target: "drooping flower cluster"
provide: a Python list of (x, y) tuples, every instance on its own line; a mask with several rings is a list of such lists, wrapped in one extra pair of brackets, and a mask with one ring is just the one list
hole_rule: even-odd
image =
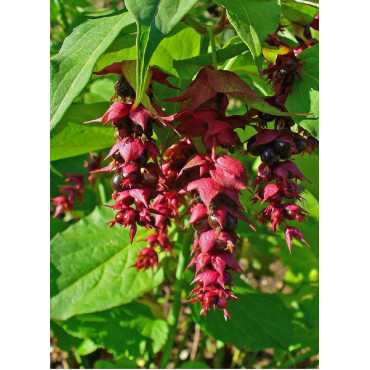
[(234, 129), (238, 127), (244, 127), (247, 123), (244, 117), (238, 116), (225, 117), (225, 111), (229, 101), (226, 94), (222, 92), (225, 87), (221, 82), (226, 76), (234, 81), (242, 92), (245, 87), (235, 74), (224, 71), (215, 71), (212, 67), (206, 66), (198, 74), (193, 82), (180, 97), (168, 100), (181, 102), (184, 110), (175, 117), (180, 123), (177, 129), (180, 133), (192, 138), (201, 137), (207, 153), (203, 154), (195, 153), (182, 168), (177, 177), (177, 185), (182, 188), (180, 193), (189, 196), (191, 205), (189, 211), (191, 216), (188, 224), (192, 224), (195, 231), (195, 238), (192, 250), (192, 259), (188, 267), (196, 266), (195, 278), (192, 283), (196, 285), (190, 294), (196, 297), (189, 299), (193, 303), (197, 301), (202, 305), (201, 315), (205, 315), (210, 308), (223, 310), (225, 319), (230, 318), (227, 308), (228, 300), (237, 298), (232, 292), (232, 272), (243, 272), (234, 256), (237, 238), (236, 229), (239, 218), (254, 228), (242, 212), (243, 208), (239, 200), (240, 189), (246, 189), (246, 171), (241, 162), (227, 155), (218, 156), (215, 149), (219, 146), (228, 149), (232, 153), (233, 146), (242, 144)]
[[(111, 182), (115, 204), (111, 208), (118, 211), (114, 220), (109, 222), (111, 228), (117, 223), (130, 229), (130, 239), (132, 243), (137, 230), (137, 225), (155, 229), (155, 233), (147, 237), (148, 247), (141, 250), (135, 265), (138, 270), (158, 266), (158, 257), (155, 249), (158, 245), (165, 251), (171, 251), (172, 247), (168, 239), (168, 227), (170, 217), (178, 218), (178, 209), (181, 199), (177, 193), (169, 191), (166, 185), (166, 178), (158, 162), (158, 158), (162, 157), (153, 137), (153, 124), (162, 124), (164, 120), (170, 125), (171, 118), (165, 117), (163, 112), (153, 103), (156, 112), (162, 114), (162, 123), (159, 122), (158, 116), (146, 108), (141, 104), (134, 108), (133, 101), (135, 97), (135, 92), (127, 81), (125, 74), (125, 62), (112, 64), (96, 74), (115, 73), (121, 75), (115, 86), (116, 93), (112, 99), (113, 103), (102, 117), (96, 120), (105, 123), (112, 122), (115, 132), (116, 142), (105, 159), (113, 159), (109, 165), (93, 172), (114, 171)], [(152, 79), (168, 86), (173, 87), (166, 79), (168, 75), (156, 68), (151, 68)]]
[(64, 180), (71, 184), (59, 186), (60, 188), (59, 192), (67, 195), (61, 195), (52, 199), (52, 205), (56, 207), (55, 212), (53, 216), (55, 218), (65, 213), (72, 213), (75, 208), (75, 202), (77, 198), (82, 204), (83, 199), (83, 195), (85, 184), (83, 175), (71, 173), (65, 175), (69, 176)]
[[(60, 186), (60, 193), (67, 194), (52, 198), (52, 205), (56, 207), (53, 217), (60, 217), (64, 214), (72, 213), (76, 208), (75, 202), (77, 198), (82, 205), (83, 199), (83, 195), (85, 188), (85, 184), (84, 177), (87, 173), (80, 174), (74, 173), (67, 173), (65, 181), (71, 184), (65, 185)], [(100, 167), (101, 153), (97, 156), (93, 153), (89, 153), (90, 161), (85, 161), (84, 166), (90, 171), (91, 171)], [(96, 175), (91, 175), (91, 173), (88, 177), (88, 181), (94, 186), (96, 179)]]
[[(308, 213), (302, 208), (293, 202), (302, 200), (303, 189), (298, 185), (298, 181), (308, 181), (294, 162), (292, 156), (306, 153), (312, 153), (318, 145), (318, 141), (311, 136), (307, 131), (298, 126), (297, 132), (293, 132), (292, 127), (296, 124), (291, 117), (279, 117), (252, 109), (246, 115), (250, 121), (256, 123), (255, 128), (257, 133), (248, 140), (247, 150), (250, 155), (260, 156), (262, 163), (259, 167), (255, 185), (257, 189), (257, 195), (253, 199), (254, 203), (260, 200), (261, 204), (270, 203), (259, 214), (258, 221), (271, 221), (271, 231), (276, 231), (280, 225), (285, 224), (285, 237), (291, 253), (292, 238), (296, 238), (309, 245), (301, 233), (297, 228), (288, 225), (287, 220), (295, 220), (303, 222)], [(302, 64), (294, 52), (288, 49), (286, 53), (278, 56), (275, 63), (271, 63), (263, 72), (272, 85), (275, 95), (265, 99), (280, 111), (287, 112), (285, 105), (288, 96), (291, 92), (290, 88), (295, 78), (300, 78)], [(275, 34), (268, 37), (268, 44), (275, 46), (288, 46)], [(274, 121), (274, 129), (268, 129), (268, 123)], [(288, 202), (283, 203), (284, 199)]]

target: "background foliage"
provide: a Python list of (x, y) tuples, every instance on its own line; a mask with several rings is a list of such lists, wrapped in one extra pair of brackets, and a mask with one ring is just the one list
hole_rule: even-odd
[[(315, 0), (309, 5), (291, 0), (271, 1), (267, 0), (167, 1), (126, 0), (127, 12), (122, 1), (51, 0), (51, 197), (58, 196), (58, 185), (64, 184), (64, 172), (85, 173), (83, 163), (89, 152), (106, 151), (113, 143), (112, 130), (99, 124), (83, 125), (85, 121), (101, 116), (108, 107), (115, 80), (109, 76), (96, 77), (91, 73), (114, 62), (138, 59), (138, 95), (140, 99), (148, 67), (152, 64), (173, 75), (170, 82), (183, 89), (203, 65), (212, 63), (208, 36), (194, 30), (194, 18), (204, 24), (215, 25), (219, 19), (211, 11), (218, 4), (226, 9), (231, 26), (216, 36), (217, 60), (220, 68), (235, 72), (261, 95), (271, 95), (271, 88), (258, 72), (269, 64), (264, 59), (276, 53), (264, 43), (266, 36), (274, 32), (280, 23), (304, 25), (310, 23), (318, 11)], [(92, 366), (96, 368), (153, 368), (158, 366), (168, 332), (167, 313), (173, 299), (169, 288), (173, 284), (176, 259), (161, 255), (160, 268), (153, 275), (151, 270), (137, 273), (132, 267), (138, 251), (144, 244), (145, 230), (139, 230), (136, 242), (131, 247), (127, 230), (119, 227), (109, 229), (105, 225), (112, 217), (112, 210), (101, 205), (110, 197), (109, 179), (101, 177), (98, 187), (86, 189), (83, 203), (77, 206), (78, 221), (51, 218), (51, 325), (55, 346), (68, 353), (70, 366)], [(179, 331), (171, 364), (179, 368), (240, 367), (318, 367), (318, 199), (318, 150), (311, 155), (297, 159), (297, 163), (310, 182), (305, 184), (305, 206), (311, 215), (300, 227), (311, 246), (311, 250), (295, 243), (290, 256), (281, 233), (272, 235), (261, 226), (257, 226), (258, 232), (253, 232), (241, 222), (237, 231), (241, 238), (240, 260), (248, 273), (235, 280), (235, 290), (241, 301), (229, 303), (231, 320), (225, 323), (220, 312), (211, 312), (205, 317), (199, 317), (199, 306), (185, 304), (180, 318)], [(299, 55), (304, 62), (301, 80), (295, 80), (287, 105), (290, 111), (300, 113), (315, 112), (311, 117), (292, 117), (318, 139), (318, 44)], [(154, 83), (154, 90), (162, 107), (169, 115), (180, 108), (177, 104), (164, 102), (163, 98), (178, 96), (182, 92)], [(157, 141), (163, 150), (174, 142), (174, 134), (162, 128), (156, 131)], [(259, 161), (250, 157), (242, 157), (250, 179), (255, 176)], [(260, 210), (250, 206), (249, 193), (245, 191), (241, 202), (251, 216)], [(245, 110), (242, 104), (232, 100), (228, 114), (242, 114)], [(176, 253), (186, 238), (172, 230)], [(290, 25), (285, 35), (288, 44), (298, 44)], [(189, 342), (199, 342), (195, 354), (187, 347)], [(242, 141), (250, 137), (250, 132), (238, 130)], [(186, 290), (193, 276), (190, 271), (185, 274)]]

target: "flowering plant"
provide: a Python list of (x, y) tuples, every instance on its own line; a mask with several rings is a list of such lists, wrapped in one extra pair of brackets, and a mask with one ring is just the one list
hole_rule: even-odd
[(65, 33), (63, 45), (59, 45), (53, 31), (51, 146), (51, 327), (55, 348), (68, 352), (70, 365), (106, 368), (153, 368), (205, 366), (238, 368), (261, 366), (265, 355), (268, 367), (289, 365), (289, 358), (298, 358), (303, 367), (316, 366), (318, 349), (317, 335), (318, 325), (318, 60), (319, 18), (316, 3), (295, 5), (295, 1), (245, 0), (245, 12), (238, 7), (243, 1), (178, 1), (175, 5), (168, 1), (126, 0), (125, 9), (87, 19), (80, 15), (70, 33), (67, 27), (79, 11), (72, 6), (57, 6), (53, 27), (59, 22)]

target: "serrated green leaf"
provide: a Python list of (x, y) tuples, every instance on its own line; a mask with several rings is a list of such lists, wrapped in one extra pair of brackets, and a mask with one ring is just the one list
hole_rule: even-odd
[(52, 131), (58, 125), (64, 114), (73, 101), (87, 84), (91, 76), (95, 64), (98, 59), (118, 35), (124, 27), (128, 26), (134, 22), (133, 17), (128, 13), (124, 13), (119, 15), (89, 20), (75, 28), (71, 34), (65, 40), (59, 53), (51, 59), (51, 118), (50, 127)]
[(132, 356), (137, 357), (143, 354), (144, 350), (149, 351), (151, 353), (156, 353), (163, 347), (168, 335), (168, 326), (165, 320), (161, 319), (155, 319), (147, 306), (137, 302), (132, 303), (101, 312), (79, 315), (64, 321), (58, 323), (66, 332), (78, 338), (91, 340), (96, 345), (104, 348), (118, 356)]
[(299, 79), (296, 77), (291, 88), (293, 92), (287, 97), (286, 106), (289, 111), (302, 113), (304, 112), (315, 113), (307, 117), (297, 116), (293, 117), (293, 120), (308, 131), (317, 139), (319, 139), (319, 46), (318, 44), (301, 52), (298, 57), (303, 64)]
[(140, 229), (132, 246), (129, 240), (129, 231), (117, 225), (110, 230), (105, 224), (114, 218), (114, 212), (106, 207), (97, 207), (90, 215), (71, 226), (52, 240), (51, 247), (51, 261), (60, 273), (57, 282), (59, 293), (51, 298), (51, 318), (57, 320), (64, 320), (74, 315), (104, 310), (123, 304), (128, 303), (159, 285), (163, 280), (163, 269), (159, 269), (153, 274), (151, 270), (138, 272), (133, 266), (136, 261), (139, 250), (147, 244), (140, 240), (144, 235)]
[(101, 117), (109, 107), (109, 103), (95, 103), (93, 104), (72, 104), (65, 114), (61, 121), (60, 126), (52, 132), (50, 143), (50, 160), (53, 161), (83, 154), (93, 151), (97, 151), (106, 148), (111, 147), (114, 143), (114, 131), (110, 125), (104, 126), (101, 122), (95, 123), (84, 124), (84, 122)]
[(250, 50), (257, 66), (260, 72), (262, 69), (262, 44), (268, 34), (273, 34), (277, 29), (280, 19), (281, 8), (278, 1), (264, 0), (217, 0), (216, 2), (227, 9), (227, 15), (231, 23), (241, 38), (246, 44)]
[(230, 312), (231, 319), (225, 322), (223, 318), (222, 311), (218, 310), (214, 311), (209, 311), (206, 316), (199, 316), (198, 309), (200, 308), (194, 305), (194, 318), (201, 328), (214, 338), (225, 343), (231, 343), (240, 349), (245, 346), (252, 350), (260, 350), (272, 347), (276, 348), (287, 349), (290, 343), (290, 339), (292, 330), (291, 313), (285, 306), (283, 302), (279, 296), (275, 294), (264, 294), (256, 292), (248, 286), (238, 277), (234, 275), (235, 281), (235, 293), (241, 299), (237, 302), (231, 301), (226, 309)]
[(137, 24), (137, 78), (136, 105), (140, 103), (144, 94), (145, 83), (148, 71), (150, 60), (155, 50), (163, 38), (168, 35), (187, 13), (195, 4), (198, 0), (126, 0), (125, 4), (136, 20)]

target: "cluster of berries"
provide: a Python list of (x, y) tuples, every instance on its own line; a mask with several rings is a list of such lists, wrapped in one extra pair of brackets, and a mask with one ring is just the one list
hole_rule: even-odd
[[(235, 128), (245, 126), (246, 120), (240, 116), (234, 116), (226, 117), (225, 113), (228, 102), (227, 95), (217, 90), (218, 84), (214, 85), (215, 89), (206, 93), (197, 87), (201, 85), (210, 85), (209, 80), (217, 81), (224, 77), (225, 71), (216, 71), (209, 67), (204, 67), (198, 74), (194, 81), (181, 96), (168, 100), (182, 102), (183, 110), (177, 114), (175, 119), (181, 122), (176, 129), (182, 134), (186, 135), (190, 138), (201, 137), (206, 153), (202, 154), (197, 153), (193, 154), (182, 168), (176, 179), (177, 187), (181, 189), (180, 194), (186, 195), (190, 200), (190, 219), (186, 226), (192, 224), (195, 231), (194, 242), (192, 250), (192, 259), (188, 267), (196, 266), (195, 278), (192, 283), (196, 285), (189, 295), (195, 296), (189, 300), (193, 303), (198, 302), (202, 305), (201, 315), (205, 315), (209, 309), (222, 309), (226, 320), (230, 317), (226, 307), (231, 299), (237, 299), (232, 290), (232, 272), (243, 272), (234, 255), (238, 237), (236, 233), (238, 219), (245, 221), (255, 230), (253, 226), (242, 212), (244, 209), (239, 200), (240, 191), (246, 188), (246, 171), (242, 163), (227, 155), (217, 155), (216, 147), (228, 148), (231, 153), (234, 145), (241, 145), (238, 135), (234, 132)], [(237, 75), (226, 72), (228, 76), (231, 74), (233, 79), (238, 79)]]
[[(247, 152), (254, 156), (260, 156), (262, 163), (259, 167), (257, 177), (254, 184), (258, 188), (256, 194), (252, 199), (254, 203), (260, 200), (262, 204), (269, 202), (268, 206), (261, 211), (258, 218), (260, 222), (271, 221), (271, 231), (275, 231), (281, 224), (285, 223), (285, 236), (290, 252), (293, 237), (299, 239), (308, 245), (302, 234), (298, 229), (287, 224), (287, 220), (296, 220), (301, 223), (308, 214), (305, 210), (291, 201), (296, 200), (302, 200), (303, 189), (298, 185), (298, 180), (302, 181), (307, 180), (293, 161), (292, 156), (306, 153), (312, 153), (319, 143), (306, 131), (299, 126), (296, 133), (291, 130), (295, 123), (291, 117), (278, 117), (252, 109), (247, 112), (249, 120), (256, 123), (254, 127), (258, 133), (248, 140), (247, 147)], [(272, 85), (275, 95), (264, 99), (280, 111), (287, 112), (285, 105), (288, 96), (291, 92), (291, 86), (295, 78), (299, 77), (301, 70), (301, 63), (293, 50), (289, 50), (284, 54), (278, 55), (275, 63), (271, 63), (263, 72)], [(274, 46), (287, 46), (276, 33), (269, 36), (267, 42)], [(274, 129), (268, 129), (268, 123), (274, 121)], [(288, 199), (288, 203), (283, 203), (284, 199)]]
[[(102, 117), (94, 121), (104, 122), (105, 125), (110, 121), (115, 129), (116, 142), (105, 159), (113, 159), (108, 166), (93, 172), (114, 171), (111, 181), (113, 192), (112, 197), (115, 203), (110, 208), (118, 211), (114, 219), (108, 223), (112, 228), (116, 223), (130, 229), (130, 239), (132, 243), (137, 230), (137, 225), (146, 227), (148, 229), (154, 229), (154, 233), (144, 239), (148, 242), (148, 247), (141, 250), (135, 265), (138, 270), (157, 267), (159, 258), (155, 249), (159, 245), (163, 251), (173, 251), (168, 238), (168, 228), (171, 218), (178, 219), (178, 207), (184, 201), (182, 196), (170, 189), (166, 182), (166, 177), (162, 171), (165, 161), (160, 165), (157, 160), (162, 157), (153, 137), (153, 125), (160, 123), (157, 115), (147, 109), (141, 104), (133, 109), (133, 101), (135, 97), (135, 92), (127, 81), (124, 72), (124, 63), (114, 63), (96, 74), (104, 74), (115, 73), (121, 75), (115, 86), (116, 93), (112, 98), (113, 103)], [(169, 85), (165, 78), (169, 76), (154, 68), (153, 75), (157, 82)], [(168, 117), (161, 117), (166, 120), (170, 125)], [(159, 107), (155, 107), (158, 112), (162, 114)]]
[(89, 174), (87, 179), (92, 185), (94, 187), (96, 180), (96, 175), (90, 174), (90, 171), (93, 171), (100, 167), (101, 157), (101, 153), (97, 156), (93, 153), (89, 153), (90, 161), (85, 161), (84, 166), (88, 169), (88, 173), (82, 174), (70, 173), (66, 173), (67, 178), (64, 180), (70, 185), (64, 185), (60, 186), (60, 193), (65, 195), (61, 195), (57, 197), (52, 198), (52, 205), (56, 207), (53, 216), (54, 218), (59, 217), (63, 218), (65, 214), (69, 214), (75, 211), (76, 207), (76, 200), (77, 198), (82, 205), (83, 199), (83, 195), (85, 187), (84, 175)]

